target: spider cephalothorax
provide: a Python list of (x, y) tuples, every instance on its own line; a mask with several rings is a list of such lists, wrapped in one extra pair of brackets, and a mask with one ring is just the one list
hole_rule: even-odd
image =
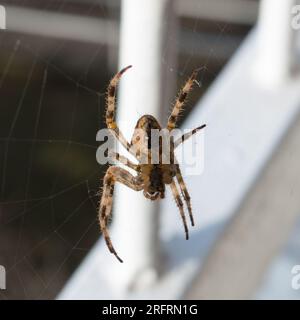
[[(105, 175), (104, 180), (103, 192), (100, 203), (99, 214), (100, 227), (110, 252), (114, 254), (120, 262), (123, 262), (116, 252), (109, 236), (107, 227), (109, 218), (111, 214), (114, 185), (117, 181), (124, 184), (132, 189), (136, 191), (143, 191), (144, 196), (151, 200), (156, 200), (165, 197), (165, 191), (166, 185), (169, 185), (173, 194), (176, 203), (179, 209), (185, 230), (187, 240), (189, 237), (186, 219), (183, 207), (182, 196), (186, 204), (192, 226), (194, 226), (194, 221), (192, 213), (190, 197), (182, 177), (179, 165), (177, 164), (174, 153), (175, 148), (181, 143), (206, 126), (203, 125), (183, 135), (174, 142), (173, 138), (169, 139), (167, 151), (163, 147), (163, 133), (155, 142), (153, 132), (164, 133), (165, 131), (170, 132), (174, 129), (180, 112), (182, 108), (187, 95), (191, 89), (196, 78), (198, 69), (194, 71), (191, 76), (185, 84), (176, 100), (173, 110), (168, 120), (167, 127), (163, 130), (158, 121), (152, 115), (143, 115), (137, 122), (132, 139), (130, 143), (126, 140), (115, 122), (115, 97), (117, 84), (122, 74), (132, 66), (128, 66), (116, 74), (110, 82), (107, 92), (107, 99), (106, 122), (108, 128), (121, 143), (137, 160), (138, 164), (133, 163), (123, 156), (114, 152), (109, 152), (111, 159), (121, 163), (134, 170), (137, 175), (133, 175), (125, 169), (115, 166), (109, 167)], [(180, 195), (175, 179), (179, 186), (182, 197)]]

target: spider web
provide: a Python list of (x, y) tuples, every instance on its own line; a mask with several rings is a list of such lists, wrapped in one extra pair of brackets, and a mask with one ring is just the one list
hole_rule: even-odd
[[(97, 147), (96, 132), (105, 125), (103, 120), (105, 105), (104, 95), (107, 83), (117, 66), (109, 67), (111, 63), (108, 50), (104, 44), (82, 44), (73, 41), (20, 34), (5, 31), (0, 33), (0, 97), (1, 101), (0, 140), (0, 264), (6, 268), (7, 278), (7, 290), (0, 290), (0, 299), (25, 299), (54, 298), (99, 237), (99, 229), (97, 219), (97, 205), (99, 198), (99, 189), (106, 167), (97, 164), (95, 157)], [(229, 44), (232, 53), (238, 44), (229, 37), (232, 31), (228, 24), (211, 22), (215, 34), (208, 37), (200, 36), (204, 25), (200, 19), (182, 22), (179, 40), (171, 35), (168, 40), (178, 45), (182, 42), (188, 45), (183, 50), (176, 69), (165, 56), (161, 57), (163, 66), (178, 78), (178, 88), (188, 76), (194, 67), (200, 65), (204, 68), (199, 79), (203, 88), (192, 95), (189, 106), (194, 104), (216, 76), (228, 58), (220, 57), (216, 49), (222, 41), (229, 40), (234, 42)], [(9, 5), (20, 5), (64, 13), (71, 9), (87, 17), (111, 18), (118, 22), (119, 13), (117, 9), (111, 11), (107, 5), (107, 1), (86, 1), (84, 5), (81, 1), (47, 0), (42, 2), (34, 1), (9, 1)], [(206, 53), (199, 57), (199, 43), (206, 48)], [(188, 36), (193, 36), (193, 42), (182, 41)]]

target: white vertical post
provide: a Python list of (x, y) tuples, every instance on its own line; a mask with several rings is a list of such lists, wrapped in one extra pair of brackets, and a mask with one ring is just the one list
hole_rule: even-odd
[(258, 23), (258, 36), (259, 34), (257, 57), (253, 57), (255, 64), (255, 69), (256, 77), (261, 83), (272, 87), (286, 82), (290, 78), (294, 59), (293, 52), (294, 31), (291, 26), (292, 16), (292, 7), (296, 2), (293, 0), (261, 0)]
[(0, 5), (0, 29), (6, 29), (6, 10), (4, 6), (2, 5)]
[(0, 290), (5, 290), (6, 288), (6, 268), (5, 270), (4, 266), (0, 265)]
[[(160, 120), (162, 112), (161, 99), (162, 76), (161, 63), (164, 34), (164, 17), (168, 0), (123, 0), (121, 10), (120, 57), (119, 69), (128, 65), (133, 65), (132, 69), (128, 70), (123, 76), (120, 83), (119, 100), (117, 114), (117, 120), (120, 128), (128, 140), (130, 140), (138, 118), (145, 114), (150, 114)], [(124, 186), (117, 184), (114, 200), (113, 244), (124, 261), (123, 265), (113, 265), (117, 273), (117, 283), (119, 290), (140, 287), (144, 287), (154, 282), (158, 275), (160, 249), (158, 238), (158, 203), (146, 199), (141, 192), (135, 192)]]

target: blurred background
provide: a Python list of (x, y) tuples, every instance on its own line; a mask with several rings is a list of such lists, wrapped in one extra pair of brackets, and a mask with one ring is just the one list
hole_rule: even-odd
[[(121, 2), (116, 0), (7, 0), (0, 3), (7, 9), (7, 30), (0, 30), (0, 99), (1, 103), (0, 120), (0, 265), (5, 266), (7, 274), (7, 290), (0, 290), (0, 299), (54, 299), (58, 295), (100, 236), (97, 215), (99, 191), (106, 168), (96, 163), (95, 154), (98, 144), (95, 139), (97, 131), (104, 127), (105, 91), (109, 81), (119, 68), (119, 53)], [(182, 123), (218, 76), (256, 23), (260, 4), (258, 0), (186, 1), (173, 1), (173, 12), (167, 12), (164, 21), (167, 41), (177, 59), (172, 58), (167, 50), (162, 52), (159, 63), (164, 73), (175, 82), (167, 89), (171, 92), (165, 100), (168, 108), (162, 108), (163, 120), (168, 113), (175, 95), (195, 67), (202, 67), (199, 77), (201, 88), (193, 92), (181, 121)], [(290, 273), (285, 279), (282, 295), (273, 293), (281, 273), (279, 257), (291, 258), (295, 264), (300, 263), (299, 237), (289, 232), (281, 243), (283, 250), (271, 255), (279, 264), (269, 264), (267, 276), (262, 277), (256, 294), (251, 297), (263, 298), (300, 296), (290, 288)], [(197, 289), (192, 290), (189, 297), (198, 298)], [(299, 230), (299, 218), (294, 225), (293, 230)], [(150, 91), (152, 86), (145, 83)]]

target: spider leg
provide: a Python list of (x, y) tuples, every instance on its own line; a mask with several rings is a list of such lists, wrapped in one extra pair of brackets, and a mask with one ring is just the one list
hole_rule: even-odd
[(170, 185), (170, 187), (172, 191), (175, 201), (179, 209), (180, 213), (183, 223), (185, 231), (186, 236), (186, 240), (190, 239), (189, 238), (189, 236), (188, 229), (186, 219), (184, 212), (183, 206), (183, 202), (182, 201), (179, 193), (174, 180), (173, 180)]
[(127, 166), (132, 169), (136, 171), (138, 171), (139, 165), (136, 164), (132, 162), (124, 156), (123, 156), (118, 153), (114, 152), (110, 152), (109, 155), (112, 160), (115, 161), (122, 163), (122, 164)]
[(180, 92), (176, 100), (172, 111), (167, 124), (167, 129), (170, 131), (175, 128), (178, 117), (179, 114), (183, 106), (188, 93), (192, 88), (193, 84), (196, 79), (197, 74), (199, 70), (200, 69), (196, 69), (192, 74), (183, 87)]
[(184, 134), (179, 138), (175, 141), (174, 146), (174, 148), (176, 148), (182, 143), (188, 139), (193, 135), (199, 131), (200, 130), (206, 127), (206, 124), (205, 124), (203, 125), (202, 125), (196, 128), (189, 132)]
[(183, 196), (187, 206), (190, 219), (192, 227), (193, 225), (194, 227), (194, 220), (192, 212), (191, 203), (191, 199), (184, 181), (182, 176), (181, 171), (178, 164), (177, 168), (176, 177), (178, 181), (180, 188), (181, 192)]
[(111, 215), (112, 209), (112, 199), (114, 190), (114, 186), (116, 181), (122, 183), (136, 191), (142, 190), (142, 184), (138, 177), (135, 177), (125, 170), (118, 167), (113, 166), (108, 168), (104, 178), (104, 184), (103, 191), (100, 203), (99, 212), (99, 217), (100, 227), (104, 237), (105, 241), (110, 252), (115, 255), (120, 262), (124, 262), (118, 255), (113, 245), (107, 229), (108, 220)]
[(107, 99), (106, 120), (106, 124), (113, 134), (120, 142), (126, 149), (128, 151), (133, 154), (131, 150), (130, 149), (131, 147), (128, 141), (127, 141), (117, 125), (115, 121), (116, 96), (116, 91), (118, 83), (123, 73), (127, 71), (128, 69), (132, 67), (133, 66), (127, 66), (117, 73), (111, 80), (108, 87), (107, 92), (106, 101)]

